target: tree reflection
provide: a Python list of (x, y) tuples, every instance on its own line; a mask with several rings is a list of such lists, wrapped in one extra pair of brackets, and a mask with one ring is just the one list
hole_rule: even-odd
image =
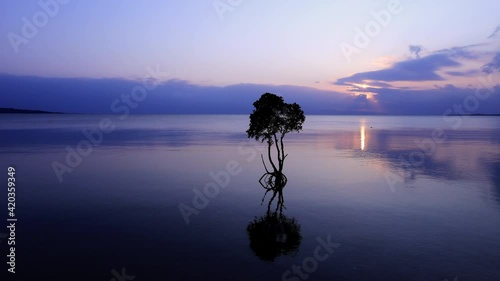
[(280, 212), (272, 212), (268, 211), (264, 216), (257, 217), (247, 225), (247, 232), (249, 236), (250, 243), (250, 247), (256, 256), (265, 261), (274, 261), (277, 256), (295, 254), (298, 250), (302, 240), (300, 223), (299, 225), (295, 218), (288, 218)]
[[(302, 238), (300, 225), (295, 218), (289, 218), (283, 214), (284, 203), (283, 190), (287, 182), (286, 176), (281, 173), (273, 173), (266, 170), (267, 172), (260, 178), (259, 183), (266, 190), (261, 203), (263, 205), (266, 195), (271, 191), (273, 194), (267, 205), (267, 210), (265, 215), (256, 218), (248, 224), (247, 231), (250, 241), (250, 247), (257, 257), (265, 261), (274, 261), (275, 258), (281, 255), (295, 254), (299, 248)], [(271, 205), (275, 198), (277, 198), (276, 208), (272, 212)]]
[(276, 207), (275, 212), (279, 211), (281, 213), (285, 207), (284, 204), (283, 190), (288, 180), (286, 176), (282, 172), (272, 171), (274, 172), (269, 172), (263, 160), (263, 163), (266, 171), (263, 175), (259, 180), (260, 185), (266, 190), (261, 202), (261, 206), (263, 204), (266, 196), (271, 190), (273, 194), (268, 204), (268, 212), (269, 212), (273, 201), (278, 195), (278, 199)]

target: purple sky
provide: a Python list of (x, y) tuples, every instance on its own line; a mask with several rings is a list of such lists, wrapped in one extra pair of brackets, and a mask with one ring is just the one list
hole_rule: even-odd
[(283, 96), (288, 101), (301, 103), (308, 114), (445, 114), (450, 109), (456, 113), (500, 113), (500, 36), (499, 1), (439, 1), (384, 1), (286, 1), (242, 0), (166, 1), (154, 0), (142, 2), (130, 1), (27, 0), (23, 1), (3, 1), (0, 5), (0, 75), (0, 107), (29, 108), (71, 112), (117, 113), (119, 105), (112, 103), (117, 99), (126, 104), (123, 95), (129, 95), (146, 80), (152, 82), (144, 97), (129, 103), (130, 111), (140, 113), (249, 113), (252, 101), (265, 92), (274, 92)]

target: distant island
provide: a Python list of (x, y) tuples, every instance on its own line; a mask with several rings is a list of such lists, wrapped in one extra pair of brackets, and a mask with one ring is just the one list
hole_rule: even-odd
[(0, 108), (0, 113), (10, 113), (10, 114), (14, 113), (19, 114), (17, 113), (24, 114), (65, 114), (61, 112), (53, 112), (38, 110), (17, 109), (13, 108)]
[(449, 116), (500, 116), (500, 114), (449, 114)]

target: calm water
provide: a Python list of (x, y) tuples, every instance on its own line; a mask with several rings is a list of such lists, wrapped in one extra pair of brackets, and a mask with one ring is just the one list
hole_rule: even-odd
[[(1, 182), (7, 183), (7, 165), (15, 165), (17, 187), (16, 274), (17, 280), (111, 280), (124, 269), (129, 280), (183, 280), (410, 280), (500, 280), (500, 117), (455, 118), (447, 122), (441, 117), (420, 117), (308, 116), (303, 131), (286, 136), (287, 157), (284, 170), (289, 180), (283, 194), (286, 208), (278, 226), (276, 217), (265, 217), (267, 199), (261, 207), (264, 190), (257, 181), (264, 172), (260, 157), (266, 148), (246, 138), (248, 116), (131, 116), (123, 121), (114, 116), (54, 115), (1, 115), (0, 120)], [(99, 122), (108, 117), (115, 128), (113, 132), (102, 132), (102, 143), (89, 149), (83, 129), (99, 142)], [(2, 275), (6, 272), (7, 243), (0, 243)], [(5, 226), (6, 210), (6, 188), (2, 188), (1, 222)], [(59, 180), (53, 168), (55, 162), (68, 167)], [(194, 194), (207, 186), (213, 187), (209, 198)], [(78, 144), (83, 157), (68, 156), (67, 146), (76, 151)], [(193, 215), (183, 217), (178, 206), (192, 209)], [(325, 243), (335, 243), (335, 247), (323, 247)], [(288, 234), (273, 236), (276, 231)]]

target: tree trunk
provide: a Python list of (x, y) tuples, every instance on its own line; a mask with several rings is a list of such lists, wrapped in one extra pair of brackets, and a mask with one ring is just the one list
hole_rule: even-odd
[(283, 159), (281, 157), (281, 153), (280, 146), (278, 142), (278, 140), (276, 134), (274, 134), (274, 140), (277, 151), (278, 166), (279, 168), (276, 172), (280, 174), (281, 174), (283, 167)]
[(272, 144), (271, 141), (268, 141), (268, 158), (272, 166), (274, 171), (275, 171), (276, 173), (277, 169), (272, 159), (271, 154), (271, 148)]
[(284, 146), (283, 142), (284, 134), (281, 134), (280, 140), (281, 150), (281, 161), (280, 172), (282, 172), (284, 164), (284, 159), (285, 161), (286, 156), (284, 152)]

